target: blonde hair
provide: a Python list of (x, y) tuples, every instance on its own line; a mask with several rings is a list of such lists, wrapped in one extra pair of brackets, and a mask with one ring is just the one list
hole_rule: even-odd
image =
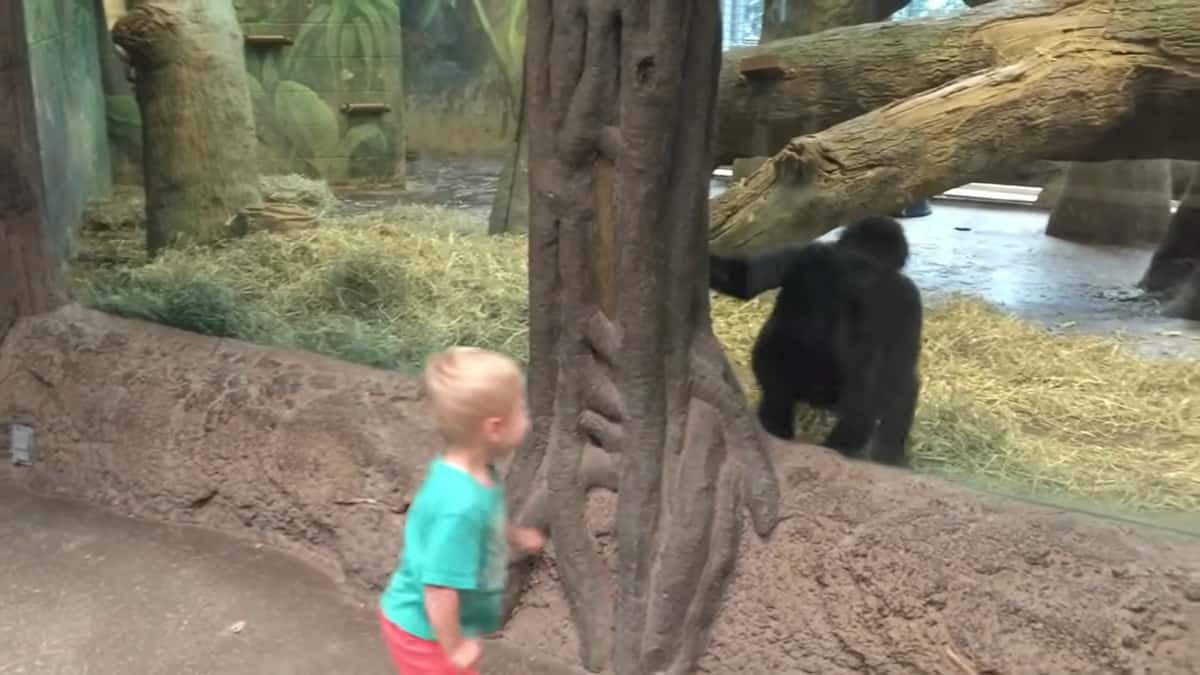
[(448, 443), (463, 443), (472, 441), (486, 418), (510, 416), (522, 393), (522, 372), (517, 363), (509, 357), (494, 351), (475, 347), (456, 346), (432, 355), (427, 359), (424, 372), (424, 387), (435, 422)]

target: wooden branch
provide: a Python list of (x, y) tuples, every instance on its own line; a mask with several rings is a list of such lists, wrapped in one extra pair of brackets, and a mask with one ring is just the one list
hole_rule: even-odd
[[(864, 115), (814, 135), (798, 137), (744, 181), (716, 198), (712, 204), (710, 243), (717, 252), (746, 252), (787, 242), (809, 240), (862, 215), (891, 212), (918, 198), (940, 192), (1000, 170), (1008, 170), (1040, 158), (1070, 161), (1200, 156), (1200, 130), (1191, 120), (1200, 105), (1200, 44), (1168, 52), (1161, 45), (1095, 39), (1066, 43), (1023, 60), (969, 77)], [(1200, 5), (1191, 5), (1173, 18), (1200, 26)], [(1109, 25), (1108, 31), (1116, 37), (1123, 26)], [(1124, 16), (1127, 22), (1150, 17)]]
[[(901, 99), (938, 87), (955, 79), (1022, 58), (1038, 46), (1086, 36), (1099, 37), (1106, 23), (1109, 3), (1083, 4), (1078, 0), (1011, 0), (993, 3), (948, 19), (874, 23), (844, 27), (768, 42), (760, 46), (729, 50), (724, 57), (719, 86), (717, 164), (727, 163), (738, 157), (772, 156), (794, 136), (816, 132)], [(739, 71), (741, 60), (766, 54), (776, 57), (784, 74), (781, 79), (765, 83), (744, 79)]]

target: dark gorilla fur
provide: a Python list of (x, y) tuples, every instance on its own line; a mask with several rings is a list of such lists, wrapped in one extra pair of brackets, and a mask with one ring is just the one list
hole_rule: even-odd
[(893, 465), (906, 463), (906, 443), (912, 425), (919, 391), (918, 365), (923, 317), (920, 292), (902, 270), (908, 259), (908, 244), (901, 225), (891, 217), (875, 216), (850, 224), (835, 243), (816, 242), (773, 250), (749, 259), (710, 255), (710, 288), (720, 293), (747, 300), (773, 288), (781, 288), (771, 313), (758, 336), (752, 352), (752, 368), (763, 394), (757, 415), (768, 433), (789, 440), (794, 436), (794, 405), (798, 401), (835, 412), (838, 421), (822, 444), (851, 456), (861, 454), (874, 434), (873, 458)]

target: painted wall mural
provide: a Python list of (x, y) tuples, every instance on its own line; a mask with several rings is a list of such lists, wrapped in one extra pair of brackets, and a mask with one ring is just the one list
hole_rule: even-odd
[[(245, 34), (250, 35), (288, 35), (294, 42), (288, 46), (247, 45), (246, 58), (259, 138), (260, 162), (265, 173), (301, 173), (336, 181), (403, 177), (404, 115), (400, 13), (396, 0), (235, 0)], [(391, 112), (349, 115), (341, 110), (344, 104), (386, 104)]]
[(59, 258), (65, 260), (71, 249), (83, 209), (90, 198), (107, 196), (112, 188), (101, 78), (96, 58), (101, 23), (98, 7), (94, 0), (63, 0), (56, 2), (26, 2), (24, 7), (43, 173), (42, 179), (47, 196), (45, 212), (49, 238)]
[(400, 0), (405, 50), (405, 75), (409, 148), (416, 152), (434, 154), (502, 154), (508, 151), (516, 130), (519, 114), (525, 38), (526, 0)]
[[(404, 177), (405, 127), (400, 9), (397, 0), (233, 0), (246, 36), (287, 36), (291, 44), (247, 44), (245, 53), (249, 85), (255, 110), (260, 168), (264, 174), (299, 173), (336, 183), (370, 181), (402, 182)], [(123, 181), (131, 178), (125, 165), (139, 161), (141, 150), (140, 118), (132, 89), (115, 78), (109, 78), (107, 107), (110, 139), (118, 159), (114, 162)], [(346, 104), (385, 104), (391, 111), (349, 114), (341, 108)], [(105, 0), (109, 27), (123, 13), (125, 4), (122, 0)]]

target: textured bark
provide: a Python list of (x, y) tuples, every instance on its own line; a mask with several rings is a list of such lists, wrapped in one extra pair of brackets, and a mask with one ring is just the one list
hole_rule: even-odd
[(765, 42), (800, 35), (806, 35), (834, 28), (882, 21), (909, 4), (909, 0), (764, 0), (761, 41)]
[(1049, 218), (1046, 230), (1048, 236), (1080, 243), (1114, 245), (1129, 245), (1137, 243), (1156, 243), (1164, 237), (1171, 215), (1171, 160), (1166, 160), (1075, 163), (1068, 165), (1062, 191)]
[(498, 234), (512, 232), (524, 232), (528, 230), (529, 216), (528, 147), (524, 96), (522, 95), (517, 111), (517, 130), (498, 183), (489, 217), (489, 234)]
[[(531, 200), (530, 281), (532, 441), (509, 471), (515, 519), (549, 528), (558, 568), (579, 639), (582, 663), (594, 673), (606, 668), (621, 675), (694, 672), (737, 555), (741, 506), (747, 506), (759, 534), (767, 534), (776, 521), (779, 490), (761, 435), (711, 326), (707, 286), (706, 201), (714, 128), (720, 28), (718, 0), (539, 0), (530, 3), (526, 64)], [(616, 491), (617, 577), (607, 574), (597, 542), (586, 525), (587, 494), (592, 487)], [(513, 586), (519, 587), (527, 569), (517, 568)]]
[(0, 4), (0, 342), (18, 318), (51, 310), (64, 301), (61, 271), (46, 239), (43, 218), (44, 196), (35, 107), (22, 0), (11, 0)]
[[(749, 250), (790, 241), (811, 239), (849, 220), (866, 214), (891, 212), (916, 198), (1031, 164), (1034, 160), (1085, 161), (1200, 157), (1200, 128), (1192, 121), (1200, 107), (1200, 4), (1179, 0), (1168, 3), (1151, 0), (1036, 0), (991, 6), (929, 26), (978, 21), (978, 13), (1042, 9), (1039, 31), (1025, 18), (993, 21), (986, 30), (1011, 37), (1010, 49), (1024, 57), (893, 104), (815, 134), (795, 138), (758, 171), (714, 200), (710, 233), (714, 248), (722, 251)], [(1046, 37), (1047, 25), (1059, 24), (1052, 40)]]
[(260, 205), (254, 120), (245, 70), (241, 32), (231, 0), (147, 0), (129, 10), (113, 25), (113, 40), (127, 52), (135, 72), (135, 89), (142, 120), (144, 181), (147, 194), (147, 246), (152, 253), (164, 247), (216, 241), (229, 233), (226, 223), (242, 208)]

